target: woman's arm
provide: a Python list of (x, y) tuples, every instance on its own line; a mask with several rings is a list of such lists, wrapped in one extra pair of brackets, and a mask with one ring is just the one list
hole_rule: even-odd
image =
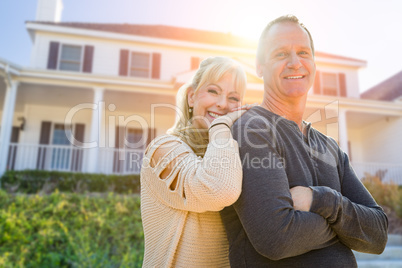
[(209, 143), (205, 154), (203, 158), (197, 157), (195, 153), (182, 141), (176, 137), (171, 136), (171, 138), (154, 144), (157, 148), (150, 153), (145, 157), (144, 161), (148, 161), (152, 172), (156, 176), (142, 176), (142, 181), (148, 188), (155, 198), (165, 205), (178, 209), (197, 212), (214, 211), (218, 211), (234, 203), (240, 195), (242, 178), (242, 168), (239, 155), (237, 142), (233, 139), (229, 128), (234, 120), (243, 112), (236, 112), (234, 117), (232, 113), (214, 120), (209, 130)]

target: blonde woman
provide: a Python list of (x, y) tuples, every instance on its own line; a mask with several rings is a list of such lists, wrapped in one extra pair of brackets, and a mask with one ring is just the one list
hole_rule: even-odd
[(141, 175), (141, 209), (145, 240), (144, 267), (229, 267), (227, 237), (219, 213), (225, 207), (234, 203), (240, 195), (242, 179), (242, 167), (239, 159), (237, 142), (231, 137), (230, 126), (244, 111), (239, 109), (246, 86), (246, 75), (241, 66), (235, 61), (225, 57), (213, 57), (202, 61), (192, 81), (180, 88), (177, 95), (178, 115), (175, 124), (166, 135), (156, 138), (148, 147), (145, 153)]

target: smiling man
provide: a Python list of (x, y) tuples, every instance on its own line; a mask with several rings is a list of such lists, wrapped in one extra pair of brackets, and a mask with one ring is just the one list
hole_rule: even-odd
[(333, 139), (322, 134), (302, 120), (308, 92), (313, 83), (315, 75), (314, 48), (313, 41), (307, 28), (294, 16), (283, 16), (269, 23), (262, 33), (257, 53), (257, 73), (264, 79), (264, 98), (261, 106), (254, 107), (239, 119), (232, 128), (233, 136), (238, 142), (243, 165), (243, 181), (242, 194), (235, 204), (224, 209), (221, 214), (227, 233), (230, 245), (230, 262), (232, 267), (358, 267), (352, 250), (380, 254), (384, 249), (387, 239), (388, 220), (385, 214), (359, 180), (350, 165), (347, 154), (342, 151)]

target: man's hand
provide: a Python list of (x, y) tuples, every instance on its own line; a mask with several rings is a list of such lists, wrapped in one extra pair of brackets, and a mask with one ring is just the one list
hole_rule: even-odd
[(310, 211), (311, 206), (313, 198), (313, 193), (311, 188), (301, 186), (297, 186), (292, 188), (291, 187), (290, 191), (293, 201), (293, 206), (295, 210), (306, 211)]

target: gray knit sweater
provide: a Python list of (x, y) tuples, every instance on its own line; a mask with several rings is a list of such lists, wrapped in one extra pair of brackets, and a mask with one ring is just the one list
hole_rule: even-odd
[[(388, 219), (382, 209), (376, 203), (357, 177), (350, 164), (347, 155), (342, 151), (334, 140), (322, 134), (308, 125), (307, 138), (302, 134), (296, 123), (285, 119), (261, 107), (254, 107), (239, 119), (232, 128), (234, 138), (238, 141), (243, 168), (243, 179), (242, 194), (235, 204), (224, 209), (221, 214), (227, 233), (230, 246), (230, 262), (232, 267), (356, 267), (356, 261), (351, 249), (363, 252), (379, 254), (383, 251), (387, 240)], [(295, 186), (310, 186), (313, 190), (313, 201), (310, 213), (294, 210), (289, 189)]]

